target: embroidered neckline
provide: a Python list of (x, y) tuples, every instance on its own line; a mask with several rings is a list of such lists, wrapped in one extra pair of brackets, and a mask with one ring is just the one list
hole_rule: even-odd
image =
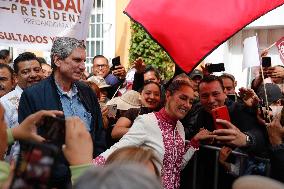
[(163, 108), (158, 112), (156, 112), (156, 114), (159, 118), (160, 119), (165, 122), (171, 125), (176, 126), (178, 120), (176, 119), (171, 118), (166, 111), (165, 108)]

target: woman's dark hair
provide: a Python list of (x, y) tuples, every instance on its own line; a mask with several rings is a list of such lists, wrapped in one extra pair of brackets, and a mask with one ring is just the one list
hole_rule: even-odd
[(161, 87), (159, 83), (149, 80), (147, 81), (145, 81), (142, 88), (140, 88), (138, 92), (140, 92), (141, 93), (146, 86), (150, 84), (154, 84), (155, 85), (159, 88), (160, 94), (161, 96)]

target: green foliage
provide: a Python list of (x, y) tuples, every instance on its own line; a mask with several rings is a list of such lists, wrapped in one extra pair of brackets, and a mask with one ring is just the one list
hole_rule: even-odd
[(139, 57), (142, 57), (146, 65), (151, 65), (156, 68), (159, 72), (161, 77), (164, 79), (169, 79), (173, 76), (174, 64), (166, 52), (153, 40), (151, 38), (139, 24), (132, 22), (131, 25), (131, 38), (129, 54), (129, 62), (132, 62), (131, 63)]

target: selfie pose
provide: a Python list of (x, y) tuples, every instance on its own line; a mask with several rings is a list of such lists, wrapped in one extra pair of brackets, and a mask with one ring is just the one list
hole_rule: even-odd
[[(233, 102), (228, 101), (223, 84), (222, 79), (213, 75), (205, 76), (200, 82), (199, 89), (201, 108), (196, 117), (187, 117), (183, 120), (183, 124), (190, 128), (191, 133), (188, 135), (193, 136), (202, 128), (208, 129), (209, 131), (213, 131), (214, 135), (217, 135), (214, 140), (219, 142), (212, 145), (225, 146), (223, 145), (229, 146), (233, 149), (237, 147), (245, 153), (258, 156), (265, 157), (268, 151), (268, 140), (266, 132), (261, 124), (259, 124), (256, 116), (257, 110), (243, 103)], [(215, 162), (207, 160), (215, 158), (215, 151), (210, 151), (207, 149), (201, 148), (198, 153), (197, 168), (197, 187), (205, 189), (211, 188), (214, 183), (214, 179), (215, 171), (214, 173)], [(230, 188), (233, 178), (229, 175), (228, 177), (226, 170), (219, 169), (218, 188)], [(214, 119), (213, 113), (217, 109), (217, 111), (220, 115), (219, 119)], [(224, 108), (228, 108), (229, 115), (225, 113)], [(203, 182), (203, 178), (208, 178), (207, 182)], [(191, 182), (189, 178), (184, 182)], [(216, 127), (216, 123), (218, 123), (219, 127)], [(192, 183), (184, 183), (189, 185)], [(186, 125), (190, 123), (193, 125)], [(189, 120), (194, 119), (196, 120)]]
[(148, 147), (152, 149), (160, 161), (162, 166), (158, 166), (163, 182), (164, 188), (171, 189), (179, 188), (180, 176), (180, 171), (190, 159), (199, 146), (199, 140), (206, 139), (215, 137), (205, 129), (196, 134), (190, 142), (186, 142), (185, 139), (183, 126), (179, 120), (183, 118), (191, 108), (194, 97), (194, 93), (192, 88), (186, 81), (174, 81), (169, 86), (166, 93), (166, 105), (158, 112), (146, 114), (137, 117), (129, 131), (121, 138), (119, 142), (115, 144), (108, 150), (103, 153), (93, 161), (97, 164), (104, 164), (108, 156), (117, 149), (128, 146), (139, 146)]

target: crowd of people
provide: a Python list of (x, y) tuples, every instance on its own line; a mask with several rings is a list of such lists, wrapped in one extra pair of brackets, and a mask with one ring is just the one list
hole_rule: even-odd
[[(259, 76), (254, 79), (250, 88), (240, 88), (237, 94), (237, 82), (234, 76), (228, 73), (223, 73), (219, 76), (209, 73), (206, 67), (202, 70), (195, 69), (190, 74), (182, 73), (176, 74), (168, 82), (162, 81), (159, 73), (154, 67), (145, 65), (141, 57), (132, 63), (135, 71), (132, 81), (126, 80), (127, 72), (123, 65), (112, 66), (106, 57), (98, 55), (93, 58), (92, 74), (85, 71), (86, 48), (83, 42), (73, 38), (61, 37), (55, 40), (52, 46), (50, 64), (40, 57), (31, 52), (24, 52), (13, 60), (8, 50), (0, 50), (0, 186), (4, 188), (100, 188), (109, 189), (120, 188), (167, 189), (190, 188), (206, 189), (211, 188), (251, 188), (261, 180), (264, 185), (281, 188), (284, 181), (284, 127), (283, 90), (284, 66), (263, 68), (265, 79)], [(226, 119), (221, 116), (216, 118), (214, 113), (221, 109), (227, 111)], [(261, 175), (252, 177), (236, 179), (245, 175)], [(245, 157), (234, 154), (245, 154)], [(226, 114), (223, 110), (220, 114)]]

